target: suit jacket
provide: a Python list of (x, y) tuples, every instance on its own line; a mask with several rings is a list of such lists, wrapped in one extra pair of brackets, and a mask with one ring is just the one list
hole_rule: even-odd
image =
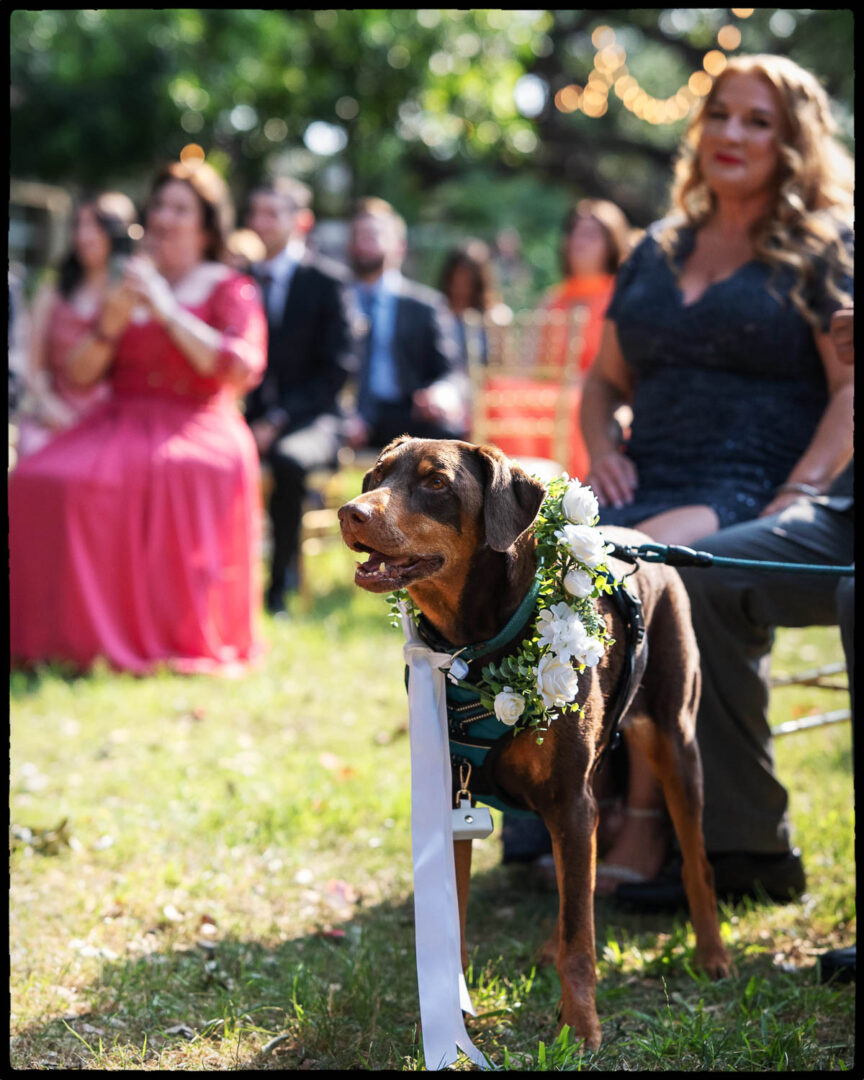
[[(442, 295), (432, 289), (402, 277), (397, 298), (392, 350), (396, 377), (405, 402), (409, 402), (414, 391), (443, 381), (452, 382), (464, 394), (465, 367), (453, 317), (447, 308)], [(361, 352), (360, 381), (364, 380), (369, 359), (369, 341), (367, 333)]]
[[(309, 255), (295, 268), (290, 281), (281, 318), (277, 322), (268, 321), (268, 355), (266, 372), (261, 384), (247, 396), (245, 414), (248, 422), (265, 416), (277, 423), (284, 432), (306, 425), (323, 413), (339, 413), (338, 396), (348, 376), (357, 366), (356, 339), (352, 334), (346, 290), (349, 275), (347, 269), (319, 255)], [(251, 275), (260, 283), (260, 269), (253, 265)]]

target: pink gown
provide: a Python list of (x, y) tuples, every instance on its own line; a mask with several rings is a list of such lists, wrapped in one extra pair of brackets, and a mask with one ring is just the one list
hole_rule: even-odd
[(21, 460), (9, 478), (11, 655), (13, 663), (61, 660), (84, 669), (100, 656), (119, 669), (145, 675), (162, 662), (177, 671), (237, 674), (259, 651), (254, 624), (261, 597), (257, 563), (260, 532), (259, 462), (255, 444), (235, 400), (261, 380), (266, 361), (266, 323), (256, 287), (249, 277), (233, 274), (215, 286), (205, 301), (188, 309), (223, 334), (216, 375), (201, 377), (157, 322), (130, 323), (118, 344), (111, 375), (113, 397), (40, 450)]
[[(58, 294), (50, 309), (45, 344), (45, 365), (54, 393), (72, 410), (76, 423), (111, 395), (107, 379), (83, 390), (70, 383), (65, 376), (66, 363), (72, 350), (95, 326), (99, 312), (84, 316), (67, 300)], [(60, 433), (42, 424), (36, 417), (21, 416), (18, 428), (17, 455), (22, 457), (40, 449)]]

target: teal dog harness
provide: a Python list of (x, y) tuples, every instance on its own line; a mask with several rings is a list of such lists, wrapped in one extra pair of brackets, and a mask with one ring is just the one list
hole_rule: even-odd
[[(471, 791), (477, 800), (510, 814), (526, 817), (536, 817), (535, 812), (501, 788), (494, 779), (494, 763), (503, 745), (504, 735), (513, 736), (514, 728), (505, 724), (482, 703), (477, 692), (449, 680), (445, 682), (450, 751), (454, 780), (454, 793), (460, 789), (459, 768), (468, 763), (471, 767)], [(624, 619), (626, 656), (619, 683), (607, 709), (611, 722), (603, 748), (594, 765), (595, 769), (617, 738), (619, 721), (632, 696), (636, 653), (644, 638), (644, 624), (641, 613), (641, 602), (618, 582), (611, 595)], [(541, 583), (536, 577), (524, 598), (503, 629), (491, 640), (455, 650), (439, 636), (422, 614), (418, 621), (418, 632), (425, 643), (438, 651), (445, 651), (467, 664), (490, 655), (511, 641), (518, 640), (534, 612)]]

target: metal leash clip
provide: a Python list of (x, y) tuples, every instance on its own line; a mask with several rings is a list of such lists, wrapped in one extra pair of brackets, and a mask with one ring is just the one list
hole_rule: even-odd
[(460, 764), (460, 789), (457, 794), (458, 806), (452, 810), (452, 829), (454, 841), (463, 840), (484, 839), (493, 832), (493, 822), (488, 807), (471, 806), (471, 794), (468, 788), (471, 771), (471, 763)]

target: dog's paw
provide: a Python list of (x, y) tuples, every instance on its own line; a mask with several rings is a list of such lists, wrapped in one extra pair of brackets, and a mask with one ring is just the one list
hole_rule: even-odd
[[(581, 1040), (586, 1048), (596, 1052), (600, 1048), (602, 1041), (602, 1034), (599, 1019), (595, 1013), (593, 1017), (576, 1017), (573, 1022), (566, 1025), (569, 1027), (572, 1040), (577, 1043)], [(562, 1013), (562, 1009), (559, 1003), (557, 1018), (558, 1022), (556, 1034), (560, 1035), (562, 1029), (565, 1025)]]
[(697, 965), (711, 980), (716, 981), (729, 977), (731, 970), (731, 960), (726, 950), (721, 947), (707, 951), (703, 954), (697, 954), (696, 959)]

